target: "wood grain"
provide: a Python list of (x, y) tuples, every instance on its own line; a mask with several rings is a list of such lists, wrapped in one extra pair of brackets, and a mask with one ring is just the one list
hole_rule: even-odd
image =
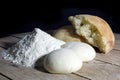
[(116, 33), (115, 34), (114, 32), (115, 40), (120, 40), (120, 34)]
[(114, 49), (119, 50), (120, 50), (120, 40), (116, 40), (115, 42), (115, 46)]
[(87, 77), (92, 80), (120, 80), (120, 67), (106, 63), (99, 61), (93, 60), (93, 61), (86, 63), (85, 62), (82, 68), (82, 69), (77, 72), (76, 73), (76, 74), (81, 75)]
[(120, 34), (115, 33), (114, 36), (115, 34), (115, 45), (114, 49), (119, 50), (120, 50)]
[(95, 59), (98, 60), (110, 63), (111, 64), (117, 65), (120, 66), (120, 51), (118, 50), (113, 50), (111, 51), (107, 54), (103, 54), (97, 53), (97, 55)]

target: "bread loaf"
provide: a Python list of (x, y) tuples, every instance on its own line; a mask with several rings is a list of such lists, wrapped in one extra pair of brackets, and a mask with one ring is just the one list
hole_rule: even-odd
[(74, 27), (73, 27), (70, 25), (66, 26), (64, 26), (55, 31), (53, 35), (55, 37), (58, 39), (62, 40), (66, 42), (74, 42), (72, 41), (80, 42), (82, 40), (78, 37), (81, 37), (75, 33), (75, 31)]
[(75, 31), (78, 35), (83, 37), (87, 43), (91, 44), (93, 46), (97, 47), (101, 52), (106, 53), (107, 53), (113, 49), (115, 42), (114, 34), (113, 34), (112, 30), (107, 22), (101, 18), (97, 16), (85, 14), (79, 14), (81, 15), (69, 16), (68, 19), (72, 24), (75, 29)]

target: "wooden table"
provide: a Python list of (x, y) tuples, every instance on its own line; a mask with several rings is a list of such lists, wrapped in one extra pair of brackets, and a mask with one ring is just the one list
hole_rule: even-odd
[[(16, 66), (12, 64), (7, 61), (6, 61), (1, 58), (0, 59), (0, 80), (120, 80), (120, 34), (115, 34), (116, 41), (115, 42), (115, 46), (113, 50), (111, 52), (107, 54), (103, 54), (97, 53), (97, 54), (96, 58), (92, 61), (87, 63), (83, 63), (83, 65), (82, 69), (77, 72), (70, 74), (52, 74), (48, 73), (41, 69), (42, 70), (40, 70), (29, 68), (22, 67)], [(5, 48), (9, 47), (14, 44), (27, 34), (29, 33), (22, 33), (20, 34), (13, 35), (6, 37), (0, 38), (0, 47)]]

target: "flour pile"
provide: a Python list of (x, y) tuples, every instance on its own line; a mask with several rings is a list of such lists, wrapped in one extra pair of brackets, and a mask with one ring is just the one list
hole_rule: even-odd
[(3, 57), (5, 59), (11, 61), (11, 62), (16, 64), (21, 65), (28, 67), (33, 67), (35, 63), (38, 59), (54, 50), (61, 48), (61, 44), (62, 45), (66, 43), (53, 37), (47, 33), (43, 31), (38, 28), (35, 28), (31, 33), (27, 35), (14, 45), (12, 47), (8, 48), (8, 50), (9, 54), (4, 54)]

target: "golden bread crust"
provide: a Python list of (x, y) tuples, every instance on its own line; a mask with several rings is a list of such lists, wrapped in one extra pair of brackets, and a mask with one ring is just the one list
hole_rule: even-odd
[(88, 19), (88, 23), (89, 22), (95, 26), (96, 26), (96, 27), (100, 33), (104, 38), (105, 40), (106, 38), (106, 45), (108, 45), (108, 50), (105, 52), (108, 52), (113, 48), (115, 43), (114, 44), (115, 40), (114, 35), (109, 25), (106, 21), (101, 18), (97, 16), (92, 16), (94, 15), (90, 16), (92, 15), (82, 15), (84, 16), (87, 21)]
[[(107, 53), (111, 50), (113, 49), (115, 42), (115, 38), (113, 33), (112, 30), (107, 22), (101, 18), (97, 16), (85, 14), (81, 14), (79, 15), (71, 16), (68, 18), (69, 20), (76, 29), (77, 31), (78, 26), (75, 25), (79, 25), (79, 22), (81, 23), (79, 20), (81, 20), (83, 19), (88, 23), (96, 27), (97, 31), (98, 31), (102, 38), (103, 40), (104, 38), (103, 42), (105, 43), (106, 47), (107, 48), (103, 51), (101, 52)], [(76, 21), (76, 23), (74, 18), (77, 18), (78, 20), (79, 21)], [(76, 32), (78, 35), (82, 35), (80, 34)]]
[(74, 27), (73, 27), (70, 25), (67, 26), (64, 26), (55, 31), (53, 35), (55, 38), (62, 40), (66, 42), (74, 42), (72, 41), (80, 42), (82, 40), (78, 37), (81, 37), (75, 33), (75, 31)]

